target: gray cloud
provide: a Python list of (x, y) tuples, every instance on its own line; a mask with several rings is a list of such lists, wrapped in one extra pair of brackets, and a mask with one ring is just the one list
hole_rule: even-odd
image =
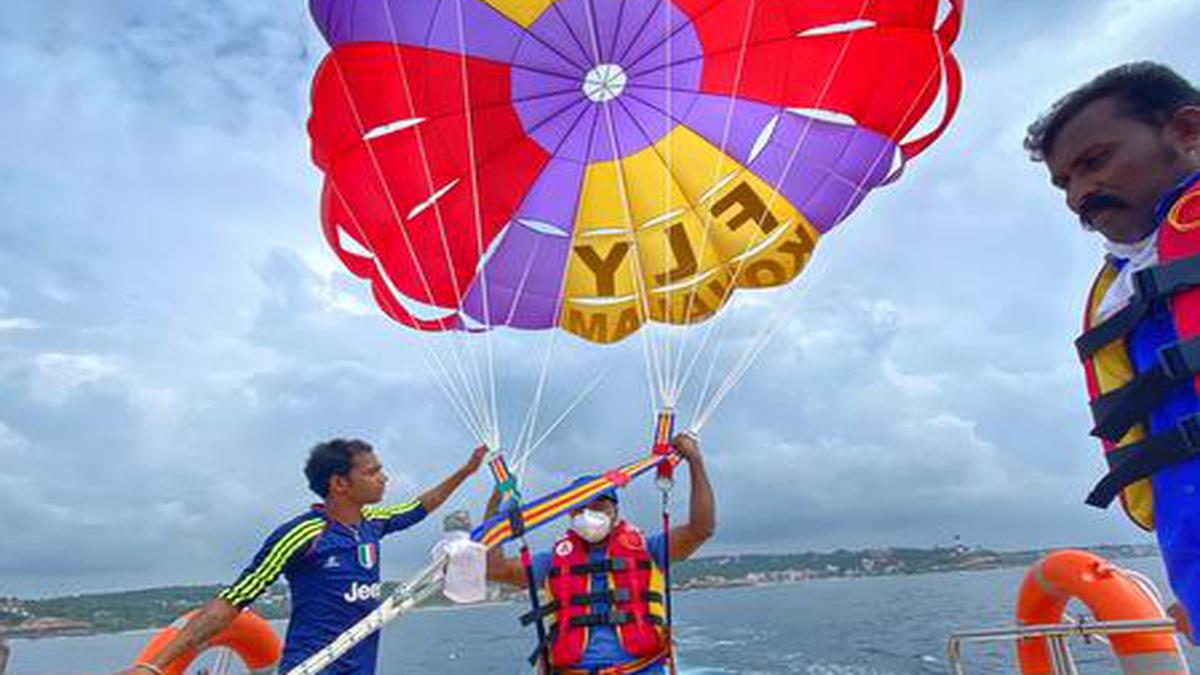
[[(383, 320), (364, 285), (341, 270), (320, 237), (317, 214), (319, 178), (307, 162), (307, 82), (324, 49), (299, 4), (130, 2), (15, 3), (0, 31), (0, 122), (7, 149), (0, 164), (0, 522), (23, 522), (0, 542), (0, 596), (230, 578), (268, 528), (308, 502), (299, 470), (305, 447), (332, 434), (361, 435), (378, 443), (403, 495), (435, 480), (461, 460), (473, 443), (428, 376), (421, 338)], [(720, 499), (721, 529), (711, 551), (946, 543), (956, 534), (973, 543), (1013, 546), (1136, 540), (1141, 537), (1116, 514), (1087, 509), (1080, 500), (1103, 463), (1086, 436), (1086, 415), (1070, 341), (1098, 252), (1019, 148), (1024, 126), (1058, 95), (1107, 66), (1136, 58), (1161, 58), (1200, 80), (1187, 46), (1200, 12), (1191, 2), (973, 3), (959, 51), (969, 80), (962, 112), (946, 138), (911, 166), (902, 181), (872, 196), (848, 224), (822, 244), (814, 267), (797, 288), (744, 301), (727, 324), (725, 365), (774, 312), (785, 318), (780, 334), (703, 433)], [(534, 492), (634, 455), (650, 433), (650, 408), (638, 341), (599, 351), (565, 337), (558, 343), (540, 424), (543, 429), (595, 375), (611, 365), (609, 376), (537, 453), (526, 480)], [(505, 427), (511, 439), (536, 382), (547, 335), (495, 335)], [(437, 532), (431, 527), (388, 545), (389, 572), (397, 576), (423, 556)], [(657, 496), (648, 483), (633, 489), (623, 508), (650, 523)], [(479, 509), (488, 487), (479, 479), (455, 503)]]

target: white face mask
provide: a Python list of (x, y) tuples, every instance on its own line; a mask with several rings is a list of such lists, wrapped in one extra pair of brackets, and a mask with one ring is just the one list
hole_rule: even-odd
[(609, 534), (612, 528), (612, 520), (606, 513), (585, 509), (572, 517), (572, 529), (582, 538), (586, 541), (593, 544), (600, 542)]

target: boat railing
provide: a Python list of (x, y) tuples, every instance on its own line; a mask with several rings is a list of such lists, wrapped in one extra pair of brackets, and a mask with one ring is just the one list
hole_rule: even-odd
[(971, 643), (1012, 642), (1032, 638), (1047, 638), (1048, 645), (1055, 675), (1080, 675), (1068, 646), (1069, 638), (1095, 639), (1103, 641), (1110, 635), (1138, 633), (1176, 632), (1175, 621), (1166, 618), (1099, 622), (1082, 619), (1065, 623), (1002, 627), (998, 628), (961, 631), (953, 633), (949, 638), (947, 648), (950, 671), (953, 675), (966, 675), (967, 671), (964, 666), (963, 647)]

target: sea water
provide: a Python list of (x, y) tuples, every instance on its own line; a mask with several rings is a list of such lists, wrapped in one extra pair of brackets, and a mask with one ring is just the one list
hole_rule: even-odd
[[(808, 675), (873, 675), (947, 673), (946, 640), (953, 630), (1012, 625), (1016, 595), (1025, 570), (1003, 569), (986, 571), (886, 577), (816, 580), (790, 584), (693, 591), (675, 594), (676, 635), (682, 673), (689, 675), (797, 673)], [(532, 631), (518, 627), (516, 618), (524, 609), (515, 605), (494, 605), (460, 609), (424, 611), (401, 619), (384, 629), (379, 675), (406, 675), (475, 673), (522, 674), (531, 672), (524, 660), (533, 647)], [(128, 664), (149, 637), (149, 632), (114, 635), (15, 641), (8, 675), (108, 673)], [(965, 658), (969, 673), (1014, 673), (1013, 647), (1007, 645), (966, 645)], [(1116, 665), (1102, 645), (1078, 643), (1072, 645), (1083, 673), (1117, 673)], [(1164, 588), (1158, 559), (1120, 561), (1125, 566), (1145, 572)], [(1194, 672), (1200, 673), (1200, 653), (1189, 649)]]

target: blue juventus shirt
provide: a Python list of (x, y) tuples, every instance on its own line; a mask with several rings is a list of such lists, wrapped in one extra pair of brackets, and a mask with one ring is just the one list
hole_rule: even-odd
[[(284, 673), (297, 666), (380, 605), (379, 540), (386, 535), (403, 530), (421, 521), (428, 513), (418, 501), (388, 506), (365, 507), (361, 523), (350, 526), (329, 519), (320, 505), (278, 527), (266, 540), (252, 561), (233, 584), (220, 593), (219, 597), (240, 608), (248, 606), (282, 574), (287, 579), (291, 598), (291, 613), (279, 672)], [(378, 634), (374, 634), (346, 653), (324, 672), (359, 675), (371, 675), (375, 672)]]

